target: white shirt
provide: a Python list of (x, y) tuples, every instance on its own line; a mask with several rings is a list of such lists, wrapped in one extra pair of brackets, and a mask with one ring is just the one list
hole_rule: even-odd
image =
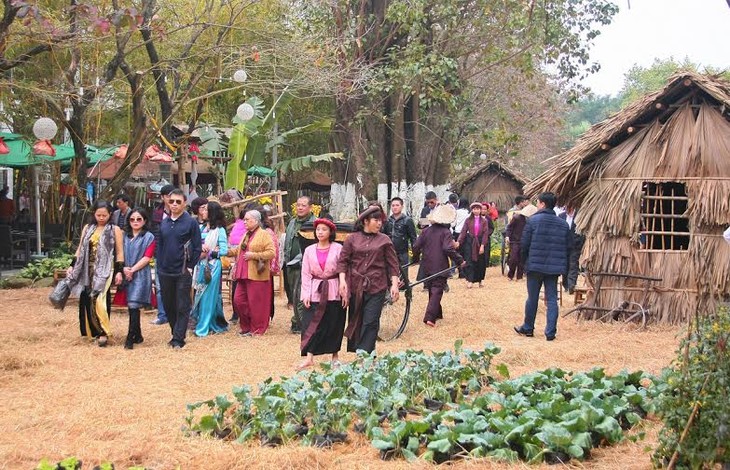
[(726, 242), (730, 244), (730, 227), (728, 227), (723, 234), (723, 236)]
[(456, 217), (455, 222), (451, 225), (455, 233), (460, 233), (466, 220), (470, 214), (470, 211), (467, 209), (458, 209), (456, 212)]

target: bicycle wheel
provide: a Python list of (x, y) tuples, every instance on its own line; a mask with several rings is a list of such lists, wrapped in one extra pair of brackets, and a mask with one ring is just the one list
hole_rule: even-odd
[[(378, 340), (383, 341), (390, 341), (400, 337), (406, 327), (409, 317), (412, 298), (412, 290), (409, 284), (404, 284), (400, 290), (401, 294), (401, 299), (397, 302), (393, 302), (389, 292), (386, 293), (386, 297), (380, 317), (380, 326), (378, 334)], [(401, 268), (401, 280), (405, 279), (404, 272), (405, 268)]]
[(504, 239), (502, 242), (500, 262), (501, 266), (501, 272), (503, 276), (506, 275), (509, 256), (509, 247), (507, 247), (504, 241)]

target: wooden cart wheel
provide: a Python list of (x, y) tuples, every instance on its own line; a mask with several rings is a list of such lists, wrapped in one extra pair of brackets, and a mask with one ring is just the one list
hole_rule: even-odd
[[(404, 283), (400, 290), (401, 296), (398, 302), (393, 303), (389, 293), (386, 293), (386, 297), (380, 318), (380, 326), (378, 334), (379, 341), (390, 341), (396, 339), (401, 336), (405, 329), (408, 322), (412, 298), (412, 289), (410, 285)], [(405, 281), (405, 271), (407, 268), (401, 267), (401, 272), (400, 277), (401, 281)]]
[(624, 313), (619, 320), (623, 322), (623, 330), (629, 332), (635, 332), (642, 331), (646, 329), (648, 313), (644, 307), (638, 303), (632, 302), (630, 306), (637, 308), (637, 311), (632, 313)]

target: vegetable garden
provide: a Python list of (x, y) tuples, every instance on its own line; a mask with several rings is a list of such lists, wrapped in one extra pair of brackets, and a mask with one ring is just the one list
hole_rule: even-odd
[[(576, 374), (553, 368), (498, 382), (490, 373), (490, 366), (499, 348), (489, 343), (480, 352), (462, 348), (460, 339), (451, 351), (426, 354), (422, 351), (411, 350), (380, 356), (362, 354), (353, 362), (337, 369), (326, 365), (323, 372), (314, 371), (275, 381), (269, 378), (259, 385), (258, 393), (253, 395), (249, 386), (235, 387), (232, 401), (225, 395), (188, 405), (187, 432), (243, 442), (258, 438), (262, 445), (275, 446), (294, 440), (304, 444), (322, 447), (345, 441), (349, 432), (365, 433), (384, 460), (401, 457), (411, 461), (419, 458), (436, 463), (465, 458), (490, 457), (507, 461), (565, 463), (572, 459), (588, 459), (592, 448), (618, 442), (624, 438), (624, 431), (636, 425), (653, 407), (652, 398), (658, 389), (652, 377), (642, 372), (624, 372), (611, 376), (600, 368)], [(501, 364), (495, 369), (504, 377), (509, 377), (507, 365)], [(207, 414), (195, 416), (203, 409)]]

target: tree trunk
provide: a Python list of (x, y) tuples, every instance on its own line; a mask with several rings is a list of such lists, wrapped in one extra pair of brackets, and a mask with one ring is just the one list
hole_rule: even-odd
[(125, 63), (122, 68), (129, 83), (132, 93), (132, 129), (130, 133), (129, 144), (126, 158), (118, 172), (109, 183), (100, 197), (107, 200), (111, 200), (124, 186), (126, 182), (130, 177), (135, 168), (143, 159), (145, 149), (149, 143), (152, 134), (144, 108), (144, 90), (141, 85), (142, 79), (142, 75), (133, 73)]

